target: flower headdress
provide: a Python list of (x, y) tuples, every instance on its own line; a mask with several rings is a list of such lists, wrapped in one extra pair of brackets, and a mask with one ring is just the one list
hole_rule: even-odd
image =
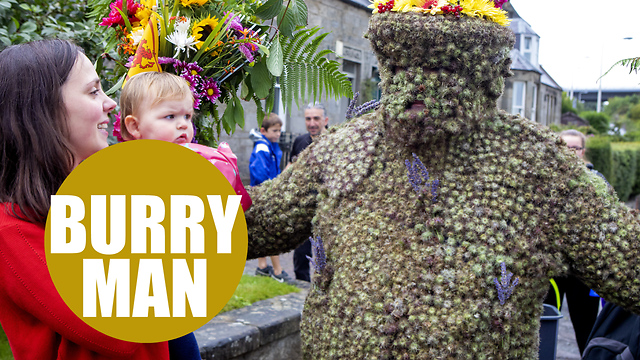
[(373, 9), (373, 13), (383, 13), (388, 11), (399, 12), (412, 12), (423, 13), (433, 15), (451, 15), (459, 18), (460, 16), (477, 17), (492, 21), (504, 26), (508, 26), (510, 22), (507, 17), (507, 12), (501, 8), (508, 0), (369, 0), (373, 2), (369, 7)]
[[(212, 0), (166, 0), (162, 1), (148, 0), (93, 0), (93, 16), (103, 19), (99, 24), (106, 27), (111, 35), (106, 53), (117, 51), (117, 56), (111, 56), (116, 62), (113, 92), (120, 88), (128, 76), (145, 71), (160, 71), (171, 72), (184, 78), (190, 84), (195, 100), (194, 107), (200, 111), (197, 121), (200, 139), (209, 140), (219, 137), (222, 127), (230, 135), (236, 126), (244, 127), (243, 100), (252, 100), (256, 103), (259, 123), (274, 104), (274, 81), (279, 77), (286, 106), (303, 97), (318, 99), (323, 91), (336, 97), (352, 96), (350, 84), (346, 76), (338, 71), (339, 63), (327, 60), (328, 53), (324, 50), (316, 51), (324, 35), (313, 38), (318, 29), (306, 29), (307, 8), (303, 0), (291, 0), (284, 4), (272, 1), (261, 4), (256, 1), (243, 2)], [(309, 87), (305, 94), (306, 81), (323, 84), (318, 87)], [(227, 105), (224, 114), (219, 116), (217, 107), (221, 104)], [(301, 73), (316, 75), (316, 79), (306, 79)]]

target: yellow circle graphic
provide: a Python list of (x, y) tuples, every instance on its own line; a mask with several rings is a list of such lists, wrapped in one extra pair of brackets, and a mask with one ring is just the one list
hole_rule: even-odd
[(72, 311), (90, 326), (114, 338), (135, 342), (158, 342), (176, 338), (198, 329), (218, 313), (232, 296), (240, 280), (247, 255), (247, 228), (239, 197), (219, 170), (196, 152), (175, 144), (151, 140), (138, 140), (112, 146), (95, 154), (83, 162), (70, 174), (52, 200), (45, 233), (45, 244), (47, 264), (54, 283), (62, 298)]

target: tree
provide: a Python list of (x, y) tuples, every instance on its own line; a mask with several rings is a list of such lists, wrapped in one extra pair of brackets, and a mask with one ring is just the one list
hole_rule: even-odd
[(20, 2), (16, 0), (0, 0), (0, 51), (8, 46), (46, 38), (70, 39), (84, 49), (90, 59), (95, 59), (101, 54), (104, 47), (102, 40), (93, 34), (96, 27), (95, 22), (86, 18), (89, 8), (85, 1), (79, 0), (61, 0), (57, 1), (41, 0), (33, 0), (26, 2)]
[(590, 111), (588, 112), (584, 112), (580, 114), (581, 117), (589, 121), (590, 126), (591, 126), (597, 131), (602, 134), (606, 134), (609, 129), (610, 118), (607, 114), (603, 113), (599, 113), (594, 111)]
[(577, 114), (577, 110), (573, 107), (572, 101), (566, 92), (562, 92), (562, 114), (569, 112), (576, 114)]

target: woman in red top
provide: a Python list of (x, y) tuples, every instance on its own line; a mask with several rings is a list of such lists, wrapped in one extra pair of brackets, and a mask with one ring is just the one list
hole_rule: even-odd
[(102, 334), (84, 323), (65, 305), (54, 286), (45, 263), (44, 240), (44, 226), (50, 203), (50, 196), (56, 192), (68, 174), (84, 159), (107, 146), (108, 115), (117, 104), (102, 91), (99, 79), (92, 64), (79, 47), (69, 42), (60, 40), (46, 40), (9, 47), (0, 53), (0, 203), (0, 321), (9, 341), (15, 359), (169, 359), (168, 343), (140, 344), (121, 341)]

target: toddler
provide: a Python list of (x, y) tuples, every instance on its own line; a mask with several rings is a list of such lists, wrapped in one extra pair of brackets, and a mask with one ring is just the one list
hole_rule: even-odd
[(123, 140), (151, 139), (172, 142), (187, 147), (205, 157), (219, 169), (232, 186), (238, 195), (242, 195), (241, 201), (242, 209), (246, 212), (251, 204), (251, 200), (241, 181), (237, 165), (237, 159), (226, 142), (221, 143), (217, 149), (191, 143), (194, 133), (192, 119), (194, 112), (193, 105), (194, 99), (188, 84), (182, 77), (165, 72), (147, 72), (136, 75), (128, 80), (120, 96), (120, 130)]
[[(203, 156), (219, 169), (232, 186), (238, 195), (242, 195), (241, 204), (243, 211), (247, 211), (251, 204), (251, 200), (243, 185), (239, 175), (236, 158), (227, 143), (221, 143), (217, 149), (191, 143), (194, 135), (194, 129), (192, 121), (194, 113), (193, 103), (194, 99), (188, 84), (183, 78), (169, 73), (161, 72), (146, 72), (135, 75), (127, 81), (120, 98), (120, 129), (121, 137), (126, 141), (130, 140), (145, 139), (168, 141), (187, 147)], [(172, 360), (191, 360), (200, 359), (199, 348), (193, 332), (180, 338), (169, 341), (170, 356)]]

